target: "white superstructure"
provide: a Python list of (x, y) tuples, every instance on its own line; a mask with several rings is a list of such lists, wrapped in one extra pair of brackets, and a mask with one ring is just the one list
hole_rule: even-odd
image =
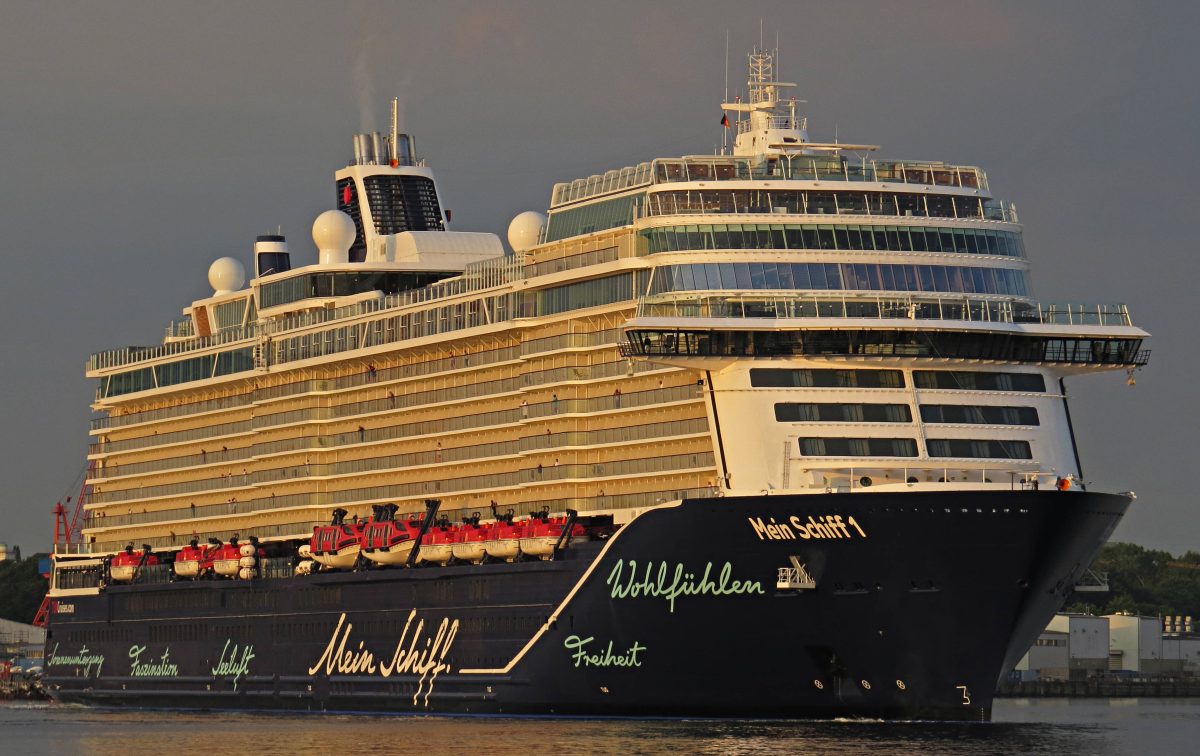
[(193, 537), (282, 539), (302, 537), (339, 507), (365, 518), (373, 505), (391, 503), (416, 512), (433, 495), (451, 517), (489, 509), (612, 512), (619, 524), (646, 507), (686, 497), (787, 492), (1009, 488), (1080, 484), (1063, 378), (1103, 370), (1131, 370), (1145, 363), (1142, 332), (1121, 305), (1049, 305), (1034, 300), (1016, 210), (992, 197), (985, 173), (970, 166), (870, 159), (874, 146), (813, 142), (793, 100), (780, 100), (772, 53), (757, 50), (750, 58), (749, 101), (724, 104), (735, 139), (732, 153), (659, 159), (554, 186), (548, 214), (522, 213), (509, 229), (510, 254), (496, 235), (450, 232), (432, 172), (403, 133), (356, 135), (353, 162), (335, 174), (336, 205), (313, 225), (319, 263), (294, 269), (282, 235), (260, 236), (247, 288), (234, 261), (219, 261), (210, 273), (213, 295), (193, 301), (160, 345), (94, 354), (87, 375), (98, 380), (85, 532), (91, 551), (113, 553), (131, 542), (176, 549)]

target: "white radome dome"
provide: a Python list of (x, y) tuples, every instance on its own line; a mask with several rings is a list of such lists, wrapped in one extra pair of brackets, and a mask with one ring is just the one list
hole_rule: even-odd
[(547, 221), (546, 216), (535, 211), (526, 211), (516, 216), (509, 225), (507, 236), (510, 247), (517, 253), (523, 253), (539, 242), (541, 233)]
[(336, 264), (349, 262), (349, 250), (357, 236), (354, 222), (348, 214), (338, 210), (328, 210), (319, 215), (314, 222), (312, 229), (312, 237), (319, 251), (319, 263), (324, 264)]
[(208, 282), (214, 290), (214, 295), (221, 295), (240, 290), (244, 285), (246, 278), (245, 268), (241, 262), (231, 257), (222, 257), (213, 262), (208, 271)]

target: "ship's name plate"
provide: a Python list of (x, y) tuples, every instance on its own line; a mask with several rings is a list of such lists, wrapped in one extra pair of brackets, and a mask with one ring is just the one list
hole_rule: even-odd
[(761, 540), (776, 540), (780, 541), (821, 539), (865, 539), (869, 536), (852, 515), (844, 519), (841, 515), (822, 515), (818, 517), (810, 516), (805, 520), (793, 514), (785, 524), (776, 522), (775, 518), (749, 517), (748, 521), (754, 533)]

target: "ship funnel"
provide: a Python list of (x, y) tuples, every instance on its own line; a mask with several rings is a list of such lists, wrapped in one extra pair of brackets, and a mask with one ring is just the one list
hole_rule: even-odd
[(281, 235), (262, 235), (257, 237), (254, 246), (255, 271), (256, 277), (285, 272), (291, 269), (290, 256), (285, 238)]
[(413, 153), (412, 136), (402, 133), (397, 135), (396, 140), (395, 153), (396, 159), (399, 165), (413, 165)]
[(383, 148), (381, 132), (371, 132), (370, 139), (370, 163), (375, 165), (382, 164), (386, 162), (385, 152)]

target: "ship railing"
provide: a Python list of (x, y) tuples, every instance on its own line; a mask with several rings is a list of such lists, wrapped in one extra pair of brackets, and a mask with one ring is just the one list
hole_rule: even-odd
[(226, 329), (212, 335), (154, 346), (132, 346), (93, 354), (86, 363), (86, 371), (104, 370), (138, 362), (151, 361), (180, 354), (207, 349), (250, 339), (256, 337), (256, 326), (250, 325)]
[(961, 297), (915, 297), (900, 295), (865, 295), (834, 297), (801, 293), (766, 292), (722, 293), (689, 292), (661, 294), (639, 298), (636, 314), (637, 318), (734, 318), (757, 319), (856, 318), (965, 321), (972, 322), (1055, 325), (1133, 326), (1127, 306), (1122, 304), (1038, 303), (1028, 301)]
[[(321, 519), (281, 524), (231, 529), (227, 528), (202, 532), (180, 532), (173, 535), (141, 537), (137, 539), (139, 544), (149, 544), (153, 549), (180, 548), (189, 544), (194, 537), (204, 543), (210, 536), (226, 543), (232, 535), (237, 534), (242, 541), (247, 541), (252, 535), (261, 539), (272, 538), (306, 538), (310, 536), (314, 527), (328, 524), (328, 519)], [(91, 553), (101, 554), (114, 553), (123, 549), (129, 539), (98, 540), (91, 545)]]
[(100, 454), (137, 449), (222, 436), (243, 435), (252, 432), (251, 422), (247, 420), (201, 427), (180, 431), (143, 436), (115, 441), (110, 441), (103, 437), (98, 442), (89, 444), (88, 454)]
[[(802, 128), (801, 124), (805, 120), (801, 117), (793, 118), (789, 116), (765, 116), (763, 127), (776, 130), (796, 130)], [(753, 119), (745, 118), (735, 121), (737, 133), (749, 133), (757, 127), (753, 125)]]
[(621, 255), (621, 246), (611, 246), (601, 249), (564, 256), (538, 263), (532, 263), (525, 266), (524, 274), (526, 278), (532, 278), (542, 275), (567, 271), (608, 262), (633, 255), (628, 253)]
[[(329, 309), (313, 309), (300, 313), (263, 320), (244, 326), (227, 328), (209, 336), (188, 338), (155, 346), (134, 346), (92, 354), (86, 365), (86, 371), (103, 370), (178, 355), (348, 318), (359, 317), (386, 310), (390, 310), (467, 294), (522, 278), (525, 274), (524, 255), (513, 255), (469, 264), (463, 274), (419, 289), (367, 299), (350, 305)], [(188, 335), (181, 325), (177, 330), (173, 324), (168, 329), (168, 337)]]
[[(718, 216), (726, 220), (735, 215), (803, 215), (824, 218), (839, 216), (889, 218), (916, 218), (946, 220), (1020, 222), (1013, 203), (1001, 200), (983, 200), (977, 197), (956, 198), (961, 201), (938, 204), (921, 194), (919, 206), (902, 208), (893, 195), (880, 196), (868, 194), (849, 196), (836, 192), (831, 199), (818, 199), (805, 196), (788, 197), (786, 193), (751, 189), (720, 192), (714, 189), (692, 189), (685, 191), (666, 191), (650, 194), (641, 212), (641, 217), (676, 216)], [(801, 196), (805, 192), (790, 192)], [(756, 197), (750, 196), (755, 192), (761, 193)]]
[(56, 555), (85, 555), (91, 553), (88, 544), (80, 541), (74, 541), (72, 542), (58, 542), (53, 545), (53, 553)]
[[(580, 512), (646, 507), (683, 499), (709, 498), (719, 496), (721, 492), (714, 482), (693, 487), (622, 494), (597, 495), (590, 497), (579, 497), (514, 501), (507, 499), (504, 492), (494, 494), (501, 512), (511, 508), (519, 515), (546, 509), (558, 513), (572, 508)], [(139, 538), (138, 543), (148, 543), (154, 548), (180, 548), (196, 538), (203, 542), (212, 536), (226, 542), (236, 532), (243, 541), (254, 535), (260, 538), (287, 538), (308, 539), (314, 526), (329, 524), (325, 519), (253, 527), (205, 529), (208, 523), (225, 525), (220, 519), (211, 521), (201, 520), (186, 523), (190, 529), (184, 531), (183, 524), (175, 535)], [(87, 553), (114, 553), (124, 548), (129, 538), (114, 538), (102, 541), (106, 534), (101, 531)], [(480, 510), (479, 504), (464, 507), (443, 509), (439, 512), (455, 522)], [(406, 500), (393, 499), (400, 507), (401, 512), (420, 512), (427, 494)], [(344, 504), (347, 508), (363, 510), (362, 515), (366, 516), (371, 500), (361, 500), (356, 506), (352, 503)], [(715, 481), (715, 476), (709, 472), (707, 479)]]
[[(786, 180), (861, 181), (907, 185), (960, 187), (987, 191), (989, 187), (986, 173), (978, 167), (949, 165), (941, 162), (916, 161), (852, 160), (835, 155), (807, 155), (799, 154), (773, 160), (730, 156), (695, 156), (657, 159), (652, 162), (556, 184), (552, 191), (551, 208), (606, 194), (649, 184), (703, 181)], [(772, 117), (772, 128), (791, 129), (803, 119)]]
[(331, 493), (333, 503), (343, 506), (362, 501), (384, 501), (398, 499), (414, 499), (423, 495), (495, 490), (555, 481), (599, 479), (611, 476), (674, 472), (690, 473), (699, 470), (711, 471), (715, 464), (712, 452), (699, 452), (692, 454), (685, 454), (616, 461), (601, 464), (583, 463), (546, 464), (503, 473), (490, 473), (472, 476), (458, 476), (444, 480), (385, 485), (339, 491)]
[[(231, 449), (207, 451), (203, 454), (190, 452), (184, 455), (147, 461), (120, 464), (115, 462), (96, 467), (92, 472), (90, 480), (101, 480), (173, 469), (248, 460), (255, 456), (258, 445)], [(302, 440), (304, 436), (299, 439), (288, 439), (288, 441)]]
[[(889, 466), (869, 463), (843, 467), (809, 468), (820, 485), (833, 492), (867, 491), (881, 485), (932, 485), (953, 484), (993, 486), (1010, 490), (1054, 490), (1061, 478), (1057, 472), (1032, 469), (1032, 462), (1025, 465), (996, 465), (978, 464), (978, 460), (965, 459), (953, 466), (940, 461), (923, 464)], [(1070, 489), (1085, 489), (1084, 483), (1071, 476)]]
[[(305, 462), (250, 473), (249, 482), (258, 484), (316, 475), (334, 475), (397, 467), (404, 467), (470, 460), (475, 458), (513, 455), (539, 449), (625, 442), (648, 438), (690, 435), (707, 432), (707, 421), (702, 418), (592, 431), (575, 431), (525, 436), (518, 441), (497, 442), (385, 457), (376, 457), (339, 462), (331, 466)], [(359, 442), (359, 435), (353, 431), (348, 433), (290, 438), (222, 451), (207, 452), (203, 455), (192, 453), (145, 462), (106, 465), (95, 470), (91, 479), (97, 481), (158, 471), (206, 465), (217, 466), (232, 462), (243, 464), (253, 457), (292, 451), (330, 449)], [(121, 489), (119, 499), (116, 492), (105, 502), (112, 503), (159, 495), (147, 489)], [(363, 440), (379, 441), (395, 427), (383, 427), (364, 431)], [(638, 363), (634, 372), (646, 372), (661, 369), (651, 363)], [(239, 487), (239, 475), (226, 476), (226, 487)], [(619, 401), (614, 397), (608, 397), (599, 403), (611, 407)], [(175, 493), (201, 489), (180, 488)], [(511, 421), (516, 413), (508, 413), (505, 418)]]
[[(766, 180), (807, 180), (890, 183), (904, 185), (941, 186), (988, 190), (987, 176), (981, 169), (971, 166), (957, 166), (936, 162), (889, 161), (860, 159), (856, 161), (835, 155), (815, 155), (793, 154), (769, 160), (726, 156), (695, 156), (679, 159), (660, 159), (654, 161), (654, 183)], [(775, 128), (790, 128), (788, 118), (774, 120)]]
[(195, 333), (192, 320), (189, 318), (170, 322), (165, 330), (165, 339), (188, 338), (195, 337)]
[(508, 346), (440, 358), (407, 365), (379, 368), (372, 372), (366, 363), (362, 363), (360, 372), (332, 379), (309, 379), (256, 389), (244, 394), (178, 405), (128, 414), (95, 418), (91, 422), (91, 429), (96, 431), (251, 405), (295, 395), (316, 392), (327, 392), (385, 383), (398, 380), (516, 360), (523, 356), (569, 348), (585, 348), (615, 345), (620, 338), (621, 330), (614, 328), (600, 331), (574, 333), (525, 341), (519, 346)]

